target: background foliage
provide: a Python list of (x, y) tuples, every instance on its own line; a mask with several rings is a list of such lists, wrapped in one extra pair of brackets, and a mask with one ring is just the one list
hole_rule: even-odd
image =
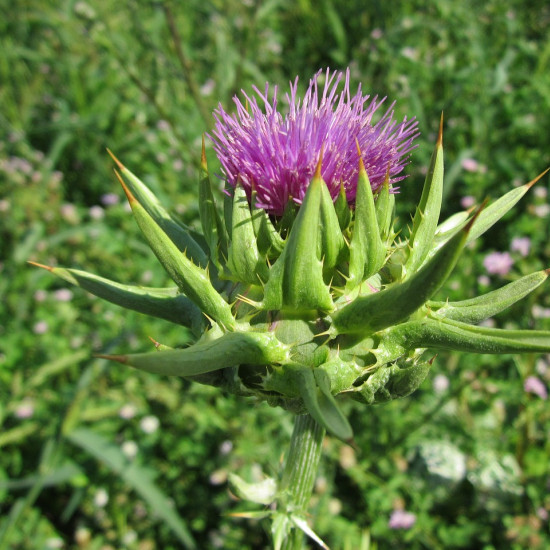
[[(94, 352), (150, 349), (149, 336), (179, 346), (189, 337), (181, 329), (125, 311), (75, 291), (25, 261), (82, 268), (125, 282), (162, 286), (167, 279), (142, 242), (113, 176), (107, 146), (189, 224), (197, 224), (198, 209), (195, 188), (201, 135), (213, 127), (211, 112), (220, 101), (228, 109), (234, 93), (269, 80), (284, 88), (298, 73), (303, 88), (318, 67), (351, 68), (353, 79), (374, 94), (397, 100), (396, 113), (418, 117), (422, 135), (398, 200), (400, 218), (405, 225), (418, 197), (441, 111), (445, 111), (446, 183), (445, 216), (467, 205), (462, 196), (480, 201), (531, 179), (550, 164), (550, 10), (547, 2), (511, 0), (367, 3), (356, 0), (150, 1), (0, 0), (0, 8), (0, 444), (0, 548), (198, 548), (253, 549), (269, 547), (265, 524), (231, 518), (226, 514), (250, 509), (227, 492), (228, 471), (252, 480), (276, 473), (293, 424), (287, 413), (218, 393), (210, 388), (120, 368), (92, 358)], [(437, 357), (430, 378), (413, 397), (383, 406), (349, 408), (358, 450), (329, 439), (311, 513), (320, 534), (334, 549), (376, 548), (549, 548), (550, 410), (543, 393), (550, 380), (549, 357), (476, 357), (464, 354)], [(461, 261), (446, 292), (450, 298), (471, 296), (550, 265), (548, 176)], [(550, 301), (547, 285), (493, 323), (497, 326), (550, 329)], [(515, 263), (508, 273), (488, 275), (483, 259), (493, 251), (510, 252)], [(417, 521), (408, 529), (391, 528), (390, 517), (399, 509), (414, 513)], [(517, 236), (531, 239), (528, 254), (509, 248)], [(523, 389), (530, 375), (542, 384), (538, 394)]]

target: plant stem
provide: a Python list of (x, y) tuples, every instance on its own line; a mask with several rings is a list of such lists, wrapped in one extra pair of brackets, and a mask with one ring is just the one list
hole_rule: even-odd
[[(289, 452), (282, 476), (281, 487), (287, 514), (305, 517), (308, 505), (312, 494), (320, 460), (325, 429), (316, 422), (310, 414), (296, 416)], [(290, 530), (280, 550), (300, 550), (303, 546), (303, 532), (295, 527)]]

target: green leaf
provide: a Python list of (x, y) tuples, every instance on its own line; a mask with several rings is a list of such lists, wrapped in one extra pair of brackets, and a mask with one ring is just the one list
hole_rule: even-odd
[(430, 348), (491, 354), (510, 353), (527, 353), (532, 352), (546, 353), (550, 352), (550, 331), (508, 330), (474, 326), (459, 322), (445, 319), (438, 320), (426, 319), (425, 320), (408, 322), (393, 328), (388, 334), (388, 338), (398, 343), (405, 350), (417, 348)]
[(345, 231), (348, 227), (351, 221), (351, 210), (347, 201), (346, 193), (343, 184), (341, 184), (339, 193), (334, 205), (335, 209), (338, 219), (341, 231)]
[(224, 188), (223, 207), (225, 227), (227, 234), (231, 236), (232, 226), (232, 218), (233, 202), (234, 188), (225, 180)]
[(163, 319), (192, 328), (195, 334), (200, 335), (205, 323), (205, 319), (199, 308), (190, 300), (178, 292), (177, 288), (166, 288), (160, 289), (135, 286), (123, 285), (105, 278), (80, 270), (55, 267), (39, 266), (45, 268), (66, 281), (116, 305), (142, 313)]
[(346, 245), (341, 231), (339, 222), (332, 198), (326, 184), (322, 181), (321, 186), (320, 213), (320, 223), (319, 228), (320, 232), (319, 247), (320, 247), (319, 256), (323, 263), (323, 271), (326, 281), (329, 282), (332, 278), (335, 266), (339, 264), (346, 250)]
[(203, 135), (200, 176), (199, 181), (199, 212), (203, 233), (210, 251), (210, 256), (217, 267), (221, 271), (221, 264), (219, 260), (219, 253), (223, 257), (227, 257), (227, 238), (224, 226), (217, 210), (212, 190), (207, 164), (205, 150), (204, 137)]
[(398, 361), (399, 370), (392, 373), (388, 382), (387, 387), (392, 399), (396, 399), (405, 397), (411, 394), (418, 389), (428, 375), (431, 367), (432, 361), (420, 363), (416, 363), (412, 365), (401, 366), (402, 361)]
[(167, 525), (175, 534), (184, 547), (190, 549), (196, 549), (197, 545), (184, 521), (177, 513), (169, 497), (162, 492), (154, 482), (155, 473), (152, 469), (144, 467), (135, 462), (129, 462), (120, 449), (100, 435), (86, 428), (78, 428), (66, 435), (67, 439), (90, 454), (109, 468), (133, 489), (149, 506), (153, 514)]
[(253, 190), (251, 197), (251, 207), (252, 219), (256, 236), (258, 249), (261, 256), (270, 260), (276, 260), (280, 255), (284, 247), (284, 241), (273, 225), (266, 211), (255, 206), (256, 198), (256, 194)]
[(390, 230), (391, 230), (394, 217), (395, 195), (390, 193), (389, 178), (389, 174), (388, 174), (381, 189), (378, 193), (375, 204), (376, 216), (380, 229), (380, 236), (383, 242), (386, 243), (390, 236)]
[(188, 298), (199, 307), (202, 312), (222, 325), (228, 330), (232, 330), (235, 323), (230, 306), (215, 289), (209, 279), (207, 271), (196, 265), (187, 257), (185, 253), (180, 251), (168, 236), (143, 207), (121, 180), (135, 218), (141, 230), (158, 259), (169, 275)]
[(43, 474), (37, 474), (28, 476), (22, 479), (4, 480), (0, 480), (0, 490), (6, 490), (10, 491), (30, 488), (38, 484), (42, 487), (57, 486), (71, 481), (78, 477), (85, 476), (84, 471), (74, 462), (70, 460), (65, 460), (61, 465), (52, 470), (47, 471)]
[(234, 191), (232, 218), (231, 244), (229, 248), (227, 266), (231, 273), (227, 275), (237, 281), (257, 285), (267, 282), (269, 274), (265, 258), (259, 254), (252, 217), (245, 190), (238, 184)]
[(243, 332), (229, 332), (214, 340), (199, 342), (189, 347), (181, 349), (126, 355), (97, 355), (99, 357), (120, 362), (141, 370), (162, 375), (172, 375), (184, 377), (190, 377), (242, 364), (253, 365), (265, 365), (285, 363), (289, 361), (290, 353), (290, 347), (280, 342), (273, 333)]
[(297, 313), (317, 310), (324, 311), (330, 311), (333, 307), (330, 291), (323, 279), (323, 265), (319, 256), (321, 188), (325, 184), (317, 173), (309, 186), (282, 253), (272, 268), (269, 280), (265, 287), (264, 299), (262, 305), (263, 309), (272, 310), (285, 310)]
[(430, 163), (421, 198), (413, 220), (413, 224), (409, 240), (409, 257), (406, 264), (406, 276), (412, 276), (423, 262), (432, 246), (441, 208), (444, 170), (442, 138), (443, 134), (443, 115), (441, 118), (438, 139)]
[(275, 500), (277, 491), (277, 484), (274, 478), (269, 477), (259, 482), (253, 483), (248, 483), (239, 476), (233, 473), (229, 473), (229, 481), (238, 496), (243, 499), (252, 502), (260, 504), (269, 505)]
[(293, 372), (299, 392), (310, 415), (331, 434), (343, 441), (349, 441), (353, 438), (353, 433), (350, 425), (338, 406), (330, 390), (330, 380), (324, 370), (320, 369), (312, 369), (309, 367), (298, 365), (294, 365), (292, 371), (288, 365), (286, 369), (287, 373)]
[(405, 320), (418, 309), (438, 290), (448, 277), (453, 269), (463, 248), (471, 224), (475, 218), (473, 218), (468, 226), (450, 241), (413, 276), (402, 283), (396, 283), (384, 290), (365, 296), (359, 296), (352, 302), (345, 306), (332, 316), (334, 328), (338, 334), (355, 333), (374, 333)]
[(379, 226), (377, 220), (374, 198), (369, 180), (360, 156), (355, 210), (349, 254), (349, 277), (345, 288), (349, 291), (356, 287), (375, 273), (382, 267), (387, 253), (381, 239)]
[(426, 305), (438, 316), (472, 324), (476, 324), (499, 313), (529, 294), (544, 282), (550, 274), (550, 270), (543, 270), (523, 277), (506, 285), (501, 288), (472, 299), (456, 302), (436, 302), (429, 301)]
[[(129, 170), (108, 150), (109, 153), (117, 165), (123, 177), (124, 185), (136, 199), (155, 222), (172, 241), (180, 251), (185, 251), (186, 255), (190, 258), (198, 265), (202, 267), (206, 267), (208, 263), (208, 258), (204, 250), (191, 234), (190, 229), (174, 219), (164, 208), (155, 196), (146, 185)], [(197, 236), (198, 239), (203, 236)]]

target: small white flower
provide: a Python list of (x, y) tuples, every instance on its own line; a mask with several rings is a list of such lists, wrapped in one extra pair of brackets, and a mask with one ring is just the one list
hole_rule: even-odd
[(96, 220), (100, 220), (104, 217), (105, 213), (103, 208), (98, 205), (96, 205), (89, 208), (89, 214), (92, 219)]
[(132, 404), (125, 404), (119, 411), (119, 416), (124, 419), (128, 420), (134, 417), (137, 413), (137, 407)]
[(221, 455), (226, 455), (230, 453), (233, 448), (233, 443), (229, 440), (224, 440), (220, 446), (219, 450)]
[(140, 422), (140, 426), (143, 432), (150, 434), (155, 432), (158, 428), (160, 424), (159, 420), (156, 416), (150, 415), (143, 418)]
[(94, 496), (94, 503), (96, 507), (101, 508), (105, 507), (107, 504), (109, 500), (109, 496), (106, 490), (102, 488), (101, 488), (96, 491), (96, 492)]
[(434, 377), (433, 384), (433, 388), (435, 393), (439, 394), (443, 393), (448, 390), (449, 386), (450, 386), (450, 382), (448, 377), (442, 374), (439, 374)]
[(129, 440), (131, 441), (126, 441), (122, 444), (121, 449), (123, 454), (129, 459), (134, 459), (137, 454), (139, 449), (137, 444), (136, 443), (136, 442)]

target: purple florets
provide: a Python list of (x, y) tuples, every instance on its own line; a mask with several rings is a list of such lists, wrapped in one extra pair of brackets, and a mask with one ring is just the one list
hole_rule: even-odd
[(300, 204), (313, 175), (322, 150), (322, 176), (335, 200), (343, 183), (348, 202), (354, 203), (358, 176), (359, 162), (356, 141), (359, 145), (367, 173), (374, 191), (381, 187), (389, 166), (390, 183), (394, 184), (406, 177), (400, 174), (407, 163), (410, 151), (415, 147), (413, 140), (419, 134), (416, 120), (405, 118), (400, 124), (393, 120), (393, 102), (376, 123), (372, 123), (373, 115), (385, 100), (375, 97), (369, 102), (369, 95), (362, 95), (360, 84), (355, 96), (351, 97), (349, 87), (349, 68), (345, 74), (344, 88), (339, 94), (337, 90), (344, 75), (340, 72), (331, 73), (327, 68), (324, 87), (321, 92), (317, 84), (321, 71), (313, 77), (303, 98), (297, 97), (298, 77), (290, 86), (290, 94), (286, 94), (288, 113), (283, 116), (277, 109), (277, 86), (272, 99), (268, 98), (269, 86), (267, 82), (263, 93), (254, 86), (255, 97), (243, 92), (247, 107), (235, 96), (236, 114), (230, 115), (220, 105), (215, 112), (216, 125), (211, 139), (222, 166), (223, 175), (233, 187), (239, 180), (249, 195), (253, 186), (257, 193), (257, 206), (275, 215), (281, 215), (290, 198)]

